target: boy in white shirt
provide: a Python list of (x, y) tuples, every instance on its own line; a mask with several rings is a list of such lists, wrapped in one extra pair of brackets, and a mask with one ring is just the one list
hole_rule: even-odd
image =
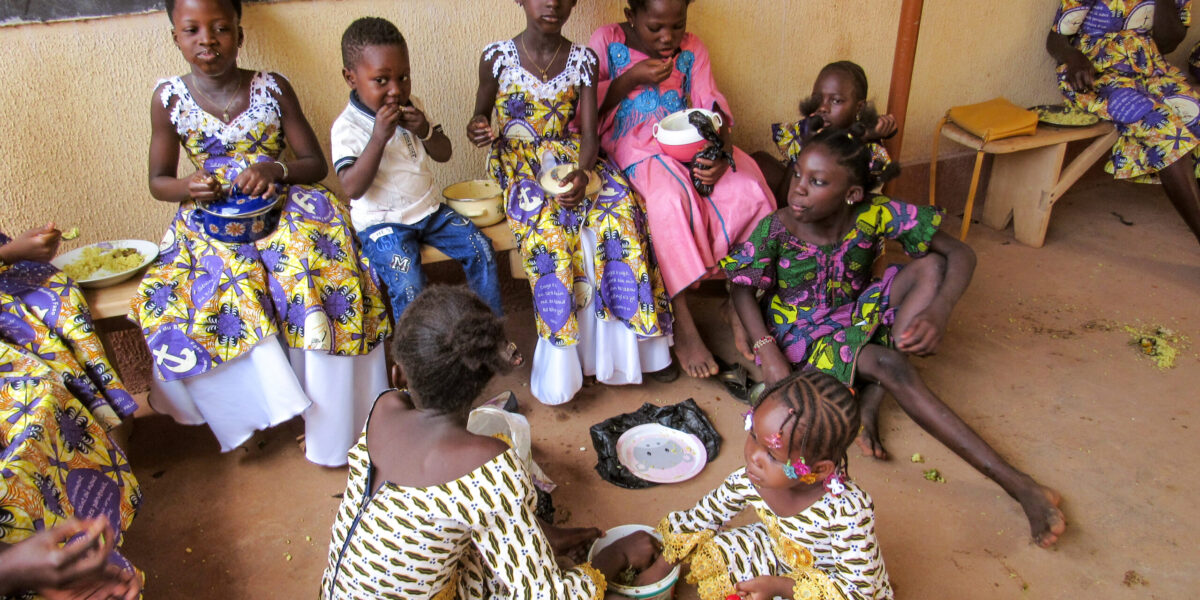
[(420, 245), (429, 244), (463, 265), (470, 286), (498, 315), (502, 313), (496, 261), (490, 240), (471, 222), (440, 202), (428, 161), (446, 162), (452, 154), (451, 144), (439, 125), (430, 124), (417, 97), (412, 97), (408, 45), (397, 28), (386, 19), (370, 17), (354, 20), (342, 37), (343, 76), (352, 89), (348, 105), (332, 125), (331, 137), (334, 166), (346, 196), (351, 198), (351, 218), (366, 256), (386, 287), (396, 321), (426, 283), (420, 263)]

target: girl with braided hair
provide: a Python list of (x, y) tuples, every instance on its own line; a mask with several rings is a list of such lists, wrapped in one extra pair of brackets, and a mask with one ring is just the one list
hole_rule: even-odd
[(349, 452), (349, 481), (333, 525), (328, 564), (320, 589), (324, 600), (396, 597), (417, 600), (456, 598), (463, 600), (539, 598), (598, 600), (605, 597), (606, 581), (628, 567), (643, 568), (658, 555), (654, 539), (645, 531), (617, 540), (586, 562), (568, 570), (558, 568), (554, 555), (583, 551), (602, 533), (596, 528), (560, 528), (535, 517), (536, 492), (531, 471), (511, 439), (474, 435), (467, 427), (472, 403), (497, 373), (505, 373), (522, 360), (504, 334), (502, 322), (480, 298), (462, 287), (434, 286), (425, 289), (404, 311), (392, 343), (393, 379), (406, 381), (408, 390), (390, 390), (377, 397), (359, 441)]
[[(935, 207), (919, 207), (872, 194), (871, 153), (862, 139), (865, 129), (859, 124), (849, 130), (826, 128), (807, 142), (793, 165), (786, 206), (760, 222), (749, 240), (721, 262), (733, 285), (732, 296), (739, 322), (734, 335), (746, 335), (768, 383), (783, 379), (794, 369), (815, 369), (832, 375), (847, 386), (880, 383), (919, 425), (1022, 503), (1034, 538), (1043, 548), (1054, 543), (1066, 528), (1058, 493), (1010, 465), (927, 387), (907, 356), (934, 354), (946, 328), (950, 312), (968, 285), (976, 259), (968, 246), (937, 229), (942, 217)], [(871, 279), (872, 267), (886, 239), (895, 239), (914, 260), (903, 268), (892, 264), (879, 279)], [(864, 444), (882, 453), (876, 422), (881, 394), (862, 393), (861, 403)]]
[[(657, 527), (664, 540), (663, 558), (651, 568), (657, 570), (669, 561), (690, 560), (689, 582), (698, 585), (701, 600), (724, 600), (732, 595), (740, 598), (891, 599), (893, 595), (874, 530), (872, 497), (846, 476), (846, 450), (857, 434), (859, 419), (858, 401), (836, 378), (816, 371), (796, 372), (768, 388), (758, 406), (746, 414), (745, 464), (689, 510), (669, 513)], [(748, 507), (760, 517), (757, 523), (717, 533), (718, 528)]]

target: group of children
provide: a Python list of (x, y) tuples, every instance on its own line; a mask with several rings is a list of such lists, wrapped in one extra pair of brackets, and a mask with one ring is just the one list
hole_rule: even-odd
[[(588, 374), (607, 384), (641, 383), (643, 372), (668, 382), (672, 377), (671, 344), (682, 370), (698, 378), (718, 370), (689, 310), (685, 293), (706, 278), (727, 278), (731, 286), (730, 324), (739, 350), (760, 365), (769, 387), (746, 417), (745, 465), (690, 510), (668, 513), (654, 536), (629, 535), (573, 569), (558, 568), (553, 557), (594, 541), (598, 529), (559, 529), (537, 518), (531, 469), (507, 442), (468, 433), (467, 413), (486, 383), (521, 360), (504, 335), (495, 256), (489, 241), (470, 221), (440, 203), (429, 162), (449, 160), (452, 142), (412, 93), (409, 47), (397, 27), (382, 18), (359, 18), (342, 35), (343, 76), (352, 91), (331, 132), (333, 164), (350, 206), (319, 184), (328, 165), (290, 84), (281, 75), (239, 69), (241, 3), (237, 0), (167, 0), (174, 40), (192, 70), (158, 84), (151, 113), (150, 190), (154, 197), (180, 206), (130, 308), (154, 359), (153, 407), (185, 423), (207, 423), (226, 452), (261, 430), (303, 413), (308, 460), (332, 467), (349, 463), (349, 484), (335, 521), (321, 597), (483, 598), (488, 597), (599, 598), (616, 575), (631, 568), (648, 582), (686, 558), (703, 598), (891, 598), (891, 590), (874, 533), (871, 497), (846, 476), (846, 450), (856, 438), (874, 456), (885, 457), (874, 422), (885, 389), (912, 418), (1022, 503), (1037, 543), (1050, 546), (1066, 528), (1057, 493), (1012, 467), (928, 389), (906, 357), (934, 352), (975, 267), (971, 249), (938, 230), (941, 213), (874, 193), (896, 170), (879, 141), (896, 132), (895, 120), (868, 105), (866, 75), (854, 62), (838, 61), (822, 69), (798, 120), (772, 129), (783, 158), (747, 154), (728, 143), (731, 109), (715, 83), (706, 47), (686, 29), (689, 0), (628, 0), (624, 22), (600, 27), (585, 47), (562, 36), (574, 0), (517, 0), (528, 23), (522, 33), (484, 48), (468, 141), (489, 150), (487, 169), (502, 189), (505, 212), (531, 285), (539, 340), (533, 356), (532, 393), (547, 405), (570, 401)], [(224, 243), (206, 234), (198, 208), (230, 191), (282, 197), (278, 227), (254, 243)], [(686, 164), (661, 152), (652, 132), (660, 118), (691, 106), (723, 114), (719, 153)], [(424, 286), (420, 245), (430, 244), (463, 264), (472, 290)], [(898, 241), (913, 262), (871, 277), (884, 240)], [(725, 522), (749, 506), (761, 522), (717, 533)], [(107, 381), (111, 410), (128, 413), (115, 373)], [(131, 477), (120, 515), (130, 517), (139, 497)], [(181, 145), (197, 170), (181, 178), (176, 170)], [(550, 172), (565, 191), (553, 193), (543, 187)]]

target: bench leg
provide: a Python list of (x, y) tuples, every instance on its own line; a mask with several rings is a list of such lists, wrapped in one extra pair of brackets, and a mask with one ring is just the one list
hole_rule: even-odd
[(1042, 247), (1050, 213), (1050, 206), (1042, 200), (1053, 191), (1061, 171), (1067, 143), (1065, 143), (1011, 153), (995, 155), (983, 217), (984, 224), (997, 229), (1003, 229), (1011, 218), (1013, 222), (1017, 240), (1034, 247)]

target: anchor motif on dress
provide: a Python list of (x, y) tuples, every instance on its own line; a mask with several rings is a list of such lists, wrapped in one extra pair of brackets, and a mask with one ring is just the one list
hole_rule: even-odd
[(184, 373), (190, 371), (196, 367), (198, 361), (195, 352), (188, 348), (182, 348), (177, 356), (170, 353), (170, 348), (166, 343), (157, 348), (153, 352), (156, 364), (164, 367), (176, 373)]
[(530, 198), (530, 188), (526, 187), (518, 191), (519, 199), (518, 205), (523, 211), (530, 212), (534, 212), (540, 205), (543, 199), (539, 198)]

